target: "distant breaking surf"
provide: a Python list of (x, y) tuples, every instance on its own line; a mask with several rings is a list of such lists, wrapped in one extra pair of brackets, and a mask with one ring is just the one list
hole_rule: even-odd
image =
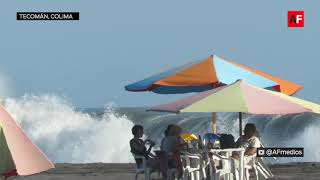
[[(129, 141), (132, 137), (131, 132), (131, 127), (135, 124), (142, 124), (145, 128), (145, 132), (148, 137), (154, 139), (159, 144), (163, 134), (164, 130), (168, 124), (174, 123), (178, 124), (186, 131), (201, 135), (211, 131), (211, 113), (184, 113), (177, 115), (176, 114), (147, 112), (142, 108), (118, 108), (109, 105), (105, 108), (93, 109), (84, 109), (80, 110), (75, 108), (63, 98), (53, 95), (27, 95), (20, 98), (8, 98), (4, 101), (6, 109), (12, 114), (33, 141), (47, 154), (49, 158), (55, 162), (84, 163), (98, 162), (113, 163), (118, 163), (133, 162), (130, 152)], [(251, 122), (255, 123), (260, 132), (261, 138), (265, 146), (272, 147), (304, 147), (305, 158), (283, 158), (279, 159), (279, 163), (301, 161), (315, 161), (320, 162), (320, 141), (318, 140), (320, 136), (320, 116), (315, 114), (306, 113), (305, 114), (278, 116), (250, 115), (245, 115), (244, 119), (244, 123)], [(237, 113), (218, 113), (218, 129), (220, 133), (231, 133), (237, 138), (238, 134)]]

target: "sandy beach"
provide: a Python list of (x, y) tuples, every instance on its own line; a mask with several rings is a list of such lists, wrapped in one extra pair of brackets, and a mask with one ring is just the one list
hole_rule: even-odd
[[(10, 178), (10, 179), (21, 180), (133, 180), (135, 173), (135, 168), (134, 164), (119, 164), (103, 163), (81, 164), (72, 164), (65, 163), (61, 164), (56, 164), (56, 168), (40, 174), (30, 176)], [(293, 164), (278, 165), (274, 165), (270, 166), (271, 169), (275, 176), (275, 177), (270, 179), (301, 180), (305, 180), (320, 179), (320, 163), (291, 163)], [(138, 179), (143, 179), (142, 174)]]

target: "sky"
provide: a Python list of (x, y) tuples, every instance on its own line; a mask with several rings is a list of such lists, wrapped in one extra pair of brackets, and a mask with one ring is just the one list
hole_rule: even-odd
[[(102, 107), (107, 104), (112, 103), (118, 106), (148, 106), (167, 102), (187, 95), (161, 95), (148, 92), (133, 93), (124, 91), (125, 85), (142, 79), (162, 70), (194, 60), (199, 60), (214, 54), (261, 71), (302, 85), (303, 89), (295, 96), (320, 103), (319, 71), (320, 59), (319, 47), (320, 39), (319, 9), (320, 1), (301, 1), (283, 0), (257, 1), (253, 0), (241, 1), (229, 1), (209, 0), (195, 1), (189, 0), (161, 1), (139, 0), (119, 0), (115, 1), (103, 0), (58, 0), (54, 1), (44, 0), (27, 0), (23, 1), (11, 0), (1, 0), (0, 13), (0, 87), (0, 96), (20, 97), (27, 93), (38, 95), (50, 93), (65, 97), (77, 107)], [(17, 11), (80, 11), (80, 21), (36, 21), (15, 21)], [(287, 28), (287, 10), (303, 10), (305, 14), (305, 27), (301, 29)]]

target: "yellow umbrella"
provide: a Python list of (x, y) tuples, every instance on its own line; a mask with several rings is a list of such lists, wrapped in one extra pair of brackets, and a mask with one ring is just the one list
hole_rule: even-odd
[(193, 140), (198, 140), (198, 137), (195, 135), (191, 133), (183, 133), (180, 135), (182, 139), (186, 142), (195, 141)]

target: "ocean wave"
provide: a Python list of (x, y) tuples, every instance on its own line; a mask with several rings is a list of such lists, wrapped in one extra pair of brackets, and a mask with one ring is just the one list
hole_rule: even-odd
[[(94, 109), (77, 109), (63, 98), (53, 95), (27, 95), (20, 98), (7, 98), (4, 102), (5, 107), (19, 123), (30, 138), (47, 154), (49, 158), (55, 162), (86, 163), (95, 162), (118, 163), (133, 162), (130, 152), (129, 141), (132, 137), (131, 133), (131, 129), (134, 124), (140, 124), (144, 126), (146, 136), (154, 140), (159, 144), (163, 136), (164, 129), (170, 124), (177, 124), (181, 126), (185, 132), (190, 132), (201, 135), (211, 131), (211, 113), (186, 113), (176, 114), (166, 113), (146, 112), (144, 108), (118, 108), (113, 105), (108, 105), (104, 108)], [(260, 133), (262, 141), (266, 147), (303, 147), (305, 155), (303, 158), (279, 158), (279, 163), (285, 162), (314, 161), (320, 162), (320, 154), (318, 137), (320, 139), (320, 116), (312, 113), (305, 113), (294, 115), (276, 115), (272, 116), (260, 115), (243, 115), (243, 125), (248, 122), (255, 123)], [(229, 133), (238, 138), (238, 113), (218, 113), (217, 127), (219, 133)]]
[(92, 162), (132, 162), (133, 160), (129, 151), (129, 145), (127, 140), (131, 138), (131, 128), (133, 125), (132, 121), (128, 120), (125, 115), (119, 115), (111, 108), (107, 107), (101, 117), (91, 115), (85, 112), (76, 111), (74, 107), (63, 99), (57, 96), (51, 95), (33, 96), (35, 95), (28, 95), (17, 99), (9, 98), (5, 100), (5, 107), (8, 111), (20, 124), (26, 133), (43, 151), (52, 161), (57, 162), (85, 163)]

